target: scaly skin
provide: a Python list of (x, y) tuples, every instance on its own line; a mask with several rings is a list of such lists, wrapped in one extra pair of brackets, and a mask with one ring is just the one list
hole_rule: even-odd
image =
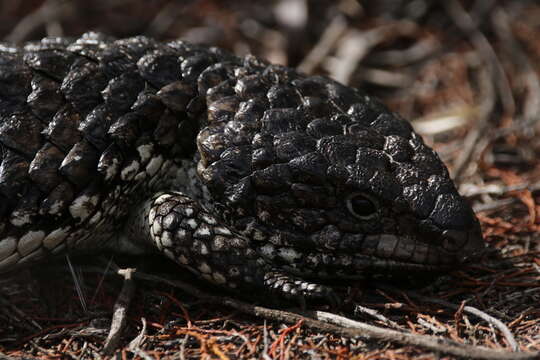
[(322, 77), (306, 77), (286, 67), (271, 65), (252, 57), (238, 58), (219, 50), (181, 42), (159, 43), (143, 37), (115, 40), (92, 32), (75, 41), (48, 38), (21, 48), (0, 45), (0, 272), (8, 272), (58, 253), (81, 253), (103, 249), (136, 252), (158, 251), (205, 279), (248, 295), (254, 291), (272, 292), (288, 298), (335, 298), (331, 289), (316, 282), (323, 278), (355, 278), (370, 272), (451, 270), (482, 249), (483, 243), (477, 219), (456, 190), (443, 163), (403, 119), (366, 94)]

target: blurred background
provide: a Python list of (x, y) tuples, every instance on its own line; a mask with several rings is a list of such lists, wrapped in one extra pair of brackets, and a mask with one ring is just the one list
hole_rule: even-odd
[[(511, 129), (502, 132), (529, 130), (540, 112), (540, 84), (538, 77), (540, 54), (540, 4), (534, 0), (478, 0), (474, 1), (394, 0), (161, 0), (144, 1), (136, 0), (28, 0), (22, 1), (0, 0), (0, 39), (7, 42), (21, 43), (49, 36), (65, 36), (76, 37), (89, 30), (98, 31), (119, 37), (144, 35), (164, 40), (181, 39), (223, 47), (239, 55), (251, 53), (273, 62), (295, 67), (308, 74), (322, 73), (344, 83), (363, 88), (412, 121), (417, 129), (435, 146), (444, 160), (450, 164), (457, 180), (466, 179), (471, 183), (479, 183), (478, 167), (497, 165), (530, 167), (536, 156), (536, 145), (528, 140), (522, 147), (514, 136), (509, 143), (497, 128)], [(486, 131), (496, 133), (486, 140)]]

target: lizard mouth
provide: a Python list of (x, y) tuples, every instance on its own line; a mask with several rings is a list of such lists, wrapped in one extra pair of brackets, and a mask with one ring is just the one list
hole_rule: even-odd
[(397, 265), (401, 264), (431, 268), (435, 267), (440, 268), (444, 268), (453, 265), (467, 262), (481, 254), (484, 248), (484, 243), (479, 228), (476, 227), (468, 231), (446, 230), (438, 235), (433, 235), (424, 237), (402, 236), (392, 234), (370, 235), (366, 236), (357, 252), (362, 255), (375, 258), (375, 267), (386, 267), (385, 262), (388, 261)]
[(389, 234), (368, 235), (353, 248), (343, 249), (329, 249), (307, 252), (303, 249), (298, 249), (290, 247), (281, 247), (265, 246), (260, 253), (274, 264), (279, 264), (285, 270), (293, 274), (305, 276), (315, 276), (319, 278), (334, 278), (346, 279), (361, 278), (368, 272), (374, 270), (383, 273), (394, 273), (405, 270), (418, 272), (439, 271), (452, 268), (456, 265), (469, 262), (483, 253), (484, 243), (479, 228), (467, 231), (447, 230), (435, 238), (431, 239), (422, 239), (414, 237)]

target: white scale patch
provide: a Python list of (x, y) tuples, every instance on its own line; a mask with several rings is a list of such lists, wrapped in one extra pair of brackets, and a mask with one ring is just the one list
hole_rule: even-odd
[(222, 274), (218, 272), (214, 272), (213, 274), (212, 272), (212, 277), (215, 283), (219, 284), (221, 285), (226, 284), (227, 280), (226, 279)]
[(74, 200), (72, 204), (70, 205), (69, 210), (74, 219), (80, 219), (80, 221), (84, 221), (91, 213), (95, 208), (98, 202), (98, 196), (94, 195), (95, 196), (89, 196), (85, 194), (80, 196)]
[(18, 248), (18, 252), (24, 257), (26, 256), (36, 249), (40, 247), (43, 240), (46, 234), (42, 231), (29, 231), (19, 239)]
[(121, 172), (121, 179), (125, 181), (132, 180), (135, 175), (139, 169), (140, 165), (138, 161), (133, 160), (130, 164), (123, 168)]
[(138, 152), (142, 163), (144, 163), (150, 159), (152, 155), (154, 147), (154, 145), (152, 144), (143, 144), (145, 145), (140, 145), (137, 149)]
[(198, 225), (198, 224), (194, 219), (190, 219), (186, 222), (192, 229), (196, 229)]
[(108, 181), (114, 178), (116, 175), (117, 174), (120, 163), (118, 159), (113, 157), (111, 165), (106, 168), (105, 175), (105, 181)]
[(150, 224), (152, 224), (154, 222), (156, 214), (156, 212), (155, 208), (151, 208), (148, 215), (148, 219)]
[(23, 226), (30, 223), (31, 221), (30, 213), (26, 211), (14, 211), (11, 216), (10, 221), (14, 226), (19, 227)]
[(200, 226), (194, 233), (194, 237), (200, 237), (204, 238), (212, 235), (209, 227), (205, 226)]
[(161, 205), (167, 201), (173, 198), (173, 195), (169, 194), (161, 194), (154, 202), (154, 206), (158, 206)]
[(221, 250), (226, 249), (227, 242), (226, 241), (227, 239), (221, 236), (215, 236), (212, 240), (212, 250), (216, 251), (220, 251)]
[(160, 154), (159, 156), (155, 157), (152, 158), (146, 167), (146, 171), (151, 177), (155, 175), (161, 166), (163, 162), (163, 158)]
[[(242, 248), (246, 248), (248, 245), (245, 239), (237, 237), (234, 237), (229, 240), (229, 246), (240, 249)], [(247, 250), (249, 250), (248, 248)], [(246, 254), (247, 256), (247, 253)]]
[(88, 223), (89, 225), (93, 225), (97, 223), (98, 223), (101, 218), (102, 213), (99, 211), (95, 213), (89, 221)]
[(48, 214), (53, 215), (55, 215), (59, 213), (62, 205), (64, 203), (61, 201), (55, 201), (50, 207), (48, 213)]
[(17, 246), (17, 239), (14, 237), (6, 237), (8, 238), (1, 239), (0, 242), (0, 260), (3, 260), (14, 252)]
[(202, 214), (201, 217), (204, 222), (210, 225), (216, 225), (217, 223), (217, 222), (214, 217), (211, 216), (207, 214)]
[(253, 233), (253, 239), (257, 241), (264, 241), (266, 238), (263, 233), (257, 230), (256, 229)]
[(260, 249), (262, 256), (272, 259), (275, 255), (275, 250), (274, 246), (270, 244), (267, 244), (260, 248)]
[(205, 245), (207, 244), (201, 243), (200, 250), (200, 254), (203, 255), (208, 255), (209, 253), (208, 247)]
[(172, 235), (171, 232), (165, 230), (161, 236), (161, 243), (163, 247), (172, 247), (173, 243), (172, 239)]
[(292, 248), (279, 248), (278, 250), (278, 254), (280, 258), (291, 264), (297, 259), (301, 257), (302, 255)]
[(154, 221), (152, 225), (151, 231), (152, 229), (152, 234), (157, 237), (158, 236), (161, 234), (162, 230), (161, 224), (157, 221)]
[(210, 267), (206, 262), (202, 262), (198, 267), (199, 271), (204, 274), (210, 274), (212, 271)]
[(187, 233), (185, 229), (179, 229), (177, 232), (177, 237), (180, 239), (184, 239), (187, 235)]
[(232, 235), (231, 231), (227, 228), (219, 226), (217, 227), (215, 227), (214, 230), (215, 234), (220, 235), (230, 236)]
[(145, 177), (146, 179), (147, 173), (143, 171), (141, 172), (139, 172), (134, 178), (135, 181), (138, 182), (142, 181)]
[(59, 244), (65, 240), (65, 239), (69, 234), (69, 232), (70, 228), (60, 228), (53, 231), (46, 236), (43, 240), (43, 244), (45, 248), (49, 249), (49, 250), (54, 248)]

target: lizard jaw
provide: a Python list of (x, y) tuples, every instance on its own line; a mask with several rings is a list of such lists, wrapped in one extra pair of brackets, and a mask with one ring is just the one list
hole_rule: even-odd
[(362, 242), (358, 243), (356, 249), (347, 251), (340, 249), (328, 252), (314, 251), (288, 246), (276, 246), (268, 244), (258, 248), (258, 252), (271, 263), (280, 264), (283, 269), (293, 274), (307, 276), (315, 276), (320, 278), (349, 279), (362, 277), (366, 271), (375, 270), (390, 273), (407, 270), (417, 272), (439, 271), (452, 268), (457, 264), (466, 263), (479, 256), (484, 251), (484, 243), (478, 227), (468, 231), (446, 230), (436, 239), (421, 239), (414, 237), (389, 234), (366, 235)]

